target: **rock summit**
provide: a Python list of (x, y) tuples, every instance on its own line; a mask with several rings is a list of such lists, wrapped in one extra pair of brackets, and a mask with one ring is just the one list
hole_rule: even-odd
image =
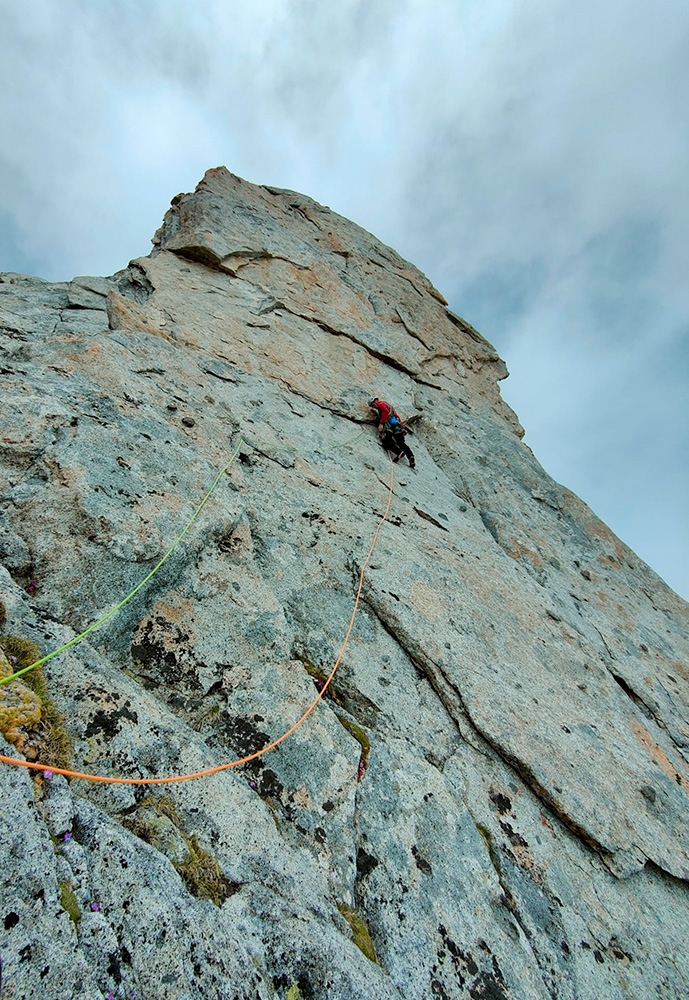
[[(18, 274), (0, 274), (0, 676), (60, 648), (117, 607), (169, 553), (152, 577), (98, 628), (35, 670), (0, 687), (1, 755), (45, 765), (38, 771), (0, 762), (0, 993), (9, 998), (183, 1000), (630, 1000), (689, 996), (689, 607), (575, 496), (540, 468), (498, 386), (508, 371), (491, 345), (457, 314), (420, 271), (362, 229), (300, 193), (252, 185), (220, 168), (208, 171), (194, 193), (175, 196), (150, 252), (112, 276), (53, 283)], [(185, 775), (256, 753), (289, 729), (322, 689), (345, 638), (364, 559), (388, 499), (391, 467), (366, 404), (371, 393), (390, 400), (408, 424), (417, 468), (396, 464), (391, 508), (366, 571), (351, 639), (326, 695), (300, 728), (274, 750), (239, 767), (178, 784), (103, 784), (59, 774), (60, 769), (133, 779)], [(233, 453), (233, 460), (194, 519), (194, 512)]]

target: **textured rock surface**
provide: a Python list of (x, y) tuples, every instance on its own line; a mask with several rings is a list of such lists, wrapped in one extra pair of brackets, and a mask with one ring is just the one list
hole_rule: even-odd
[[(79, 277), (64, 285), (13, 274), (0, 276), (0, 596), (8, 619), (2, 630), (53, 650), (118, 603), (169, 548), (240, 438), (241, 451), (194, 525), (156, 576), (108, 623), (45, 667), (50, 694), (65, 715), (77, 769), (133, 777), (186, 773), (258, 750), (293, 724), (315, 696), (314, 673), (329, 672), (348, 625), (358, 572), (385, 501), (389, 466), (369, 422), (368, 393), (389, 397), (414, 424), (417, 470), (396, 466), (393, 508), (365, 578), (361, 609), (331, 697), (281, 747), (250, 765), (191, 782), (149, 789), (40, 778), (2, 764), (0, 954), (7, 997), (284, 998), (406, 998), (681, 998), (689, 992), (686, 928), (689, 920), (689, 618), (686, 605), (572, 494), (549, 478), (521, 440), (521, 427), (498, 393), (507, 369), (489, 344), (456, 315), (420, 272), (364, 231), (302, 195), (249, 185), (222, 169), (210, 171), (193, 194), (175, 197), (149, 255), (108, 279)], [(214, 859), (224, 892), (214, 902), (194, 895), (182, 869), (191, 852)], [(378, 965), (356, 948), (347, 908), (355, 911), (370, 931)], [(367, 769), (359, 782), (362, 729), (371, 743)]]

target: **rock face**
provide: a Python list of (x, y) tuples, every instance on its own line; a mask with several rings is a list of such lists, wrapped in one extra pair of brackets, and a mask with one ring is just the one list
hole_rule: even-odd
[[(683, 998), (689, 994), (689, 854), (689, 618), (687, 606), (574, 495), (550, 479), (521, 440), (521, 426), (498, 392), (506, 366), (419, 271), (369, 234), (300, 194), (248, 184), (221, 168), (209, 171), (194, 193), (175, 197), (149, 254), (110, 278), (79, 278), (62, 285), (10, 273), (0, 277), (0, 596), (4, 635), (35, 642), (45, 655), (119, 603), (166, 553), (237, 444), (240, 451), (190, 529), (149, 583), (102, 627), (46, 664), (43, 698), (62, 713), (74, 770), (129, 777), (182, 775), (251, 753), (286, 731), (312, 702), (345, 637), (361, 565), (386, 502), (390, 466), (370, 422), (369, 393), (389, 399), (412, 423), (416, 470), (396, 464), (392, 507), (366, 574), (354, 632), (330, 692), (299, 730), (272, 752), (245, 766), (184, 783), (149, 787), (97, 784), (0, 764), (2, 989), (4, 997), (346, 1000)], [(13, 705), (33, 703), (27, 674), (20, 688), (0, 687), (4, 756), (20, 757), (35, 718), (13, 718)]]

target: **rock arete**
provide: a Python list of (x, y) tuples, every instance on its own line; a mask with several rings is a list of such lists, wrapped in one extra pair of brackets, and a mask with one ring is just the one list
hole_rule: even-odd
[(167, 551), (239, 441), (241, 450), (190, 530), (151, 582), (103, 626), (43, 667), (44, 677), (0, 686), (1, 753), (57, 765), (57, 738), (73, 769), (132, 778), (196, 771), (259, 750), (299, 719), (332, 667), (349, 622), (360, 567), (387, 499), (389, 468), (366, 403), (372, 392), (391, 401), (412, 424), (416, 470), (396, 465), (393, 503), (366, 575), (352, 638), (329, 693), (302, 727), (279, 748), (246, 766), (185, 783), (150, 787), (100, 785), (0, 763), (0, 951), (3, 998), (170, 1000), (456, 1000), (679, 1000), (689, 995), (689, 607), (575, 496), (548, 476), (522, 441), (522, 428), (498, 391), (507, 370), (491, 345), (455, 313), (424, 275), (368, 233), (301, 194), (247, 183), (220, 168), (208, 171), (194, 193), (174, 197), (150, 253), (109, 278), (78, 277), (61, 284), (17, 274), (0, 275), (0, 672), (7, 676), (32, 642), (43, 655), (66, 642), (121, 601)]

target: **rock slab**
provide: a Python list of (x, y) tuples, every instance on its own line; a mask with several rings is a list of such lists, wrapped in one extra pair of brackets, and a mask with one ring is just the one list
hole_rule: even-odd
[[(360, 568), (386, 501), (390, 469), (365, 403), (371, 392), (389, 399), (410, 422), (417, 469), (395, 465), (393, 505), (368, 568), (352, 638), (327, 698), (281, 747), (241, 767), (191, 782), (158, 786), (102, 785), (1, 766), (0, 959), (6, 996), (376, 1000), (685, 997), (689, 990), (684, 928), (689, 924), (689, 616), (684, 603), (572, 493), (552, 480), (523, 443), (519, 420), (499, 396), (506, 368), (490, 344), (454, 312), (423, 274), (365, 231), (301, 194), (252, 185), (220, 168), (209, 171), (194, 192), (175, 197), (149, 254), (112, 276), (54, 284), (23, 275), (0, 275), (0, 592), (7, 635), (29, 638), (47, 654), (119, 604), (164, 557), (235, 448), (239, 453), (192, 525), (148, 584), (100, 628), (45, 665), (46, 686), (71, 738), (73, 769), (128, 778), (184, 774), (252, 754), (279, 736), (307, 710), (339, 652), (351, 613)], [(8, 725), (5, 757), (21, 754), (21, 735)]]

